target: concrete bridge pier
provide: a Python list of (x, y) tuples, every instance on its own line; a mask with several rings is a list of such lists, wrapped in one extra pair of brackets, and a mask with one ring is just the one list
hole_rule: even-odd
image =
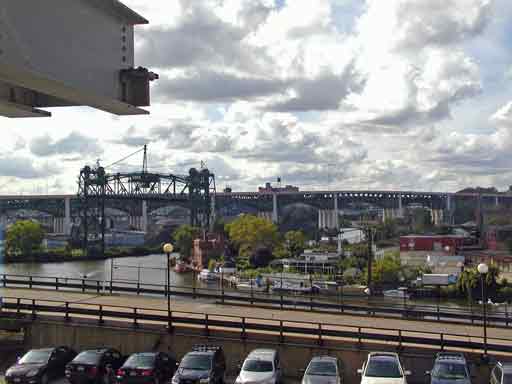
[(448, 224), (452, 224), (453, 218), (453, 212), (455, 209), (455, 202), (452, 198), (451, 194), (448, 194), (446, 197), (444, 213), (443, 214), (444, 219), (445, 217), (445, 222)]
[(277, 224), (279, 221), (278, 213), (278, 209), (277, 194), (275, 193), (272, 194), (273, 202), (272, 221), (273, 223)]
[(438, 226), (442, 224), (443, 222), (443, 210), (441, 209), (431, 209), (430, 214), (431, 212), (432, 221), (435, 226)]
[(265, 219), (269, 221), (273, 221), (273, 212), (271, 211), (261, 211), (257, 213), (258, 217), (260, 217)]
[(398, 213), (397, 217), (402, 218), (404, 217), (402, 201), (402, 197), (400, 194), (398, 197)]
[(336, 218), (337, 212), (336, 210), (319, 210), (318, 213), (318, 228), (321, 229), (334, 229), (338, 228), (339, 224), (335, 223), (337, 222)]
[(148, 224), (148, 211), (147, 202), (148, 201), (144, 200), (142, 202), (142, 210), (141, 225), (141, 229), (143, 232), (147, 232)]
[(142, 229), (143, 227), (142, 223), (143, 221), (143, 217), (141, 216), (129, 216), (129, 226), (137, 230), (144, 230)]
[(72, 224), (71, 215), (71, 200), (69, 197), (64, 199), (65, 207), (64, 228), (64, 232), (62, 232), (66, 235), (70, 235), (71, 233), (71, 222)]
[(66, 227), (65, 218), (59, 217), (54, 217), (53, 220), (53, 233), (58, 234), (65, 234)]

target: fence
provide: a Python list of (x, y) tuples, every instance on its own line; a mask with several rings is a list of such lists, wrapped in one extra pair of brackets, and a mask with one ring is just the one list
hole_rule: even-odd
[[(43, 288), (47, 289), (102, 293), (102, 292), (153, 295), (166, 297), (167, 295), (182, 296), (198, 299), (214, 300), (224, 304), (233, 304), (263, 306), (268, 306), (283, 309), (296, 309), (334, 313), (359, 314), (393, 317), (416, 320), (430, 320), (474, 324), (483, 324), (483, 316), (480, 306), (467, 309), (442, 306), (409, 304), (407, 301), (399, 299), (391, 303), (378, 302), (370, 298), (366, 299), (359, 299), (340, 295), (335, 296), (336, 302), (330, 301), (334, 298), (321, 298), (325, 295), (297, 295), (264, 293), (255, 291), (245, 292), (231, 291), (215, 287), (202, 288), (194, 286), (167, 286), (163, 284), (145, 284), (122, 281), (113, 281), (105, 282), (98, 280), (73, 278), (14, 275), (2, 274), (0, 278), (0, 286), (7, 288)], [(509, 312), (507, 305), (502, 308), (492, 308), (487, 317), (488, 325), (509, 327), (512, 323), (512, 317)]]
[[(150, 324), (154, 326), (166, 326), (169, 333), (180, 327), (190, 327), (206, 336), (213, 337), (218, 333), (230, 332), (236, 334), (241, 340), (256, 341), (269, 334), (277, 337), (277, 343), (283, 344), (294, 343), (298, 337), (305, 343), (311, 346), (321, 346), (330, 341), (330, 349), (333, 343), (351, 342), (360, 344), (367, 342), (383, 342), (394, 345), (399, 349), (409, 346), (438, 349), (461, 348), (475, 350), (483, 350), (483, 336), (452, 333), (441, 333), (373, 327), (364, 327), (341, 323), (316, 323), (265, 318), (210, 314), (197, 312), (171, 311), (152, 308), (143, 308), (109, 305), (76, 303), (52, 300), (25, 299), (13, 297), (4, 297), (3, 311), (11, 314), (15, 317), (34, 320), (40, 317), (69, 321), (83, 319), (102, 325), (108, 320), (116, 320), (117, 324), (137, 328)], [(488, 337), (487, 351), (496, 352), (512, 352), (512, 339)]]

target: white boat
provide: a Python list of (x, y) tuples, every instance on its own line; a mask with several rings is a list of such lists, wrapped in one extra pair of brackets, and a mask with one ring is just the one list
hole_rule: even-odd
[(406, 289), (400, 289), (399, 287), (399, 289), (383, 291), (383, 295), (386, 297), (397, 298), (402, 298), (400, 299), (408, 298), (411, 296), (408, 294)]
[(258, 285), (253, 281), (244, 281), (240, 282), (236, 282), (236, 289), (240, 291), (257, 292), (263, 292), (267, 290), (267, 287), (264, 285)]
[(314, 292), (318, 291), (318, 287), (312, 286), (306, 286), (303, 282), (302, 284), (298, 283), (292, 283), (288, 281), (274, 281), (274, 285), (272, 287), (272, 291), (275, 293), (288, 293), (305, 294)]
[(201, 281), (213, 281), (217, 280), (218, 276), (213, 272), (211, 272), (207, 269), (203, 269), (199, 274), (197, 278)]

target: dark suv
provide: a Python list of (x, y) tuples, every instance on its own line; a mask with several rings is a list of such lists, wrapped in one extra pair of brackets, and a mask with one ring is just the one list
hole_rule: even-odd
[(76, 356), (76, 352), (67, 347), (60, 347), (56, 348), (35, 349), (28, 352), (14, 365), (7, 370), (5, 376), (5, 381), (9, 384), (47, 384), (50, 380), (62, 377), (64, 374), (64, 369), (66, 365), (70, 361)]
[(191, 352), (187, 353), (181, 361), (175, 374), (172, 379), (172, 384), (223, 384), (226, 367), (224, 352), (220, 346), (200, 345), (195, 345)]
[(427, 371), (426, 374), (430, 376), (430, 384), (448, 384), (452, 383), (463, 384), (471, 384), (471, 378), (467, 362), (463, 354), (461, 353), (446, 353), (442, 352), (437, 354), (432, 371)]
[(114, 374), (121, 366), (125, 360), (119, 351), (111, 348), (98, 348), (100, 349), (89, 350), (79, 353), (66, 367), (65, 375), (70, 384), (83, 384), (87, 383), (102, 384), (112, 383), (114, 380)]

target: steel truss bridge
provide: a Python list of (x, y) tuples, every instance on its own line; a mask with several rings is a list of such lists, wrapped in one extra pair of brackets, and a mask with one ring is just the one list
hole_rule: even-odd
[(142, 203), (142, 220), (147, 226), (147, 202), (152, 201), (169, 204), (178, 202), (188, 207), (190, 211), (190, 225), (208, 228), (210, 221), (211, 196), (215, 196), (215, 176), (206, 169), (190, 169), (188, 175), (180, 175), (153, 173), (147, 171), (145, 165), (142, 172), (122, 173), (107, 173), (104, 167), (99, 166), (95, 168), (87, 166), (80, 170), (78, 194), (80, 225), (83, 229), (82, 236), (84, 249), (89, 250), (89, 240), (99, 238), (102, 252), (104, 252), (105, 246), (106, 215), (105, 211), (107, 200), (114, 200), (125, 205), (127, 201)]

